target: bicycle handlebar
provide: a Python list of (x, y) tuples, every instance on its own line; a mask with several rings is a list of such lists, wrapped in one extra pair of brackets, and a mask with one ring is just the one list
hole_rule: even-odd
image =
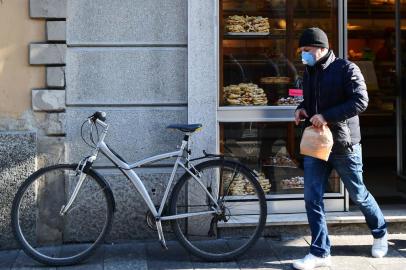
[(100, 111), (96, 111), (94, 114), (87, 118), (93, 121), (93, 122), (97, 122), (95, 121), (99, 120), (103, 122), (107, 121), (106, 120), (106, 116), (107, 116), (106, 112)]

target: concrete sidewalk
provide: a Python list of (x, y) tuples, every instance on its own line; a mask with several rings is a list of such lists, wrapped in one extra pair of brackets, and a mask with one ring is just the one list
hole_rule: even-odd
[[(303, 257), (308, 251), (310, 237), (301, 237), (293, 239), (279, 239), (263, 238), (246, 254), (239, 259), (231, 262), (217, 263), (206, 263), (190, 255), (176, 242), (171, 240), (168, 244), (169, 250), (163, 250), (158, 242), (143, 242), (137, 241), (104, 246), (92, 257), (80, 265), (67, 267), (61, 267), (57, 269), (94, 270), (145, 269), (262, 269), (292, 269), (291, 264), (293, 260)], [(333, 266), (329, 269), (346, 270), (406, 270), (406, 234), (391, 234), (390, 238), (390, 249), (387, 256), (381, 259), (371, 258), (370, 249), (372, 240), (371, 236), (331, 236), (332, 244)], [(22, 251), (14, 250), (0, 252), (0, 270), (11, 269), (56, 269), (55, 267), (45, 267), (28, 258)], [(317, 268), (323, 270), (329, 268)]]

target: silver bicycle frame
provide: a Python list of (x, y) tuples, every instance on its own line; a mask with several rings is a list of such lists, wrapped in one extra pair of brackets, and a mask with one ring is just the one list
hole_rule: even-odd
[[(137, 162), (133, 164), (128, 164), (124, 162), (114, 154), (112, 152), (107, 146), (104, 141), (108, 128), (108, 124), (107, 124), (99, 120), (95, 121), (104, 128), (93, 154), (90, 158), (93, 162), (97, 157), (99, 150), (114, 163), (127, 177), (133, 184), (147, 205), (149, 209), (155, 218), (161, 220), (168, 220), (184, 218), (192, 216), (212, 214), (220, 212), (220, 208), (216, 201), (198, 177), (186, 166), (181, 161), (183, 154), (188, 143), (187, 141), (183, 139), (181, 147), (178, 151), (170, 152), (150, 157)], [(161, 216), (166, 201), (176, 173), (179, 165), (194, 178), (203, 189), (212, 201), (216, 208), (210, 211), (205, 211), (187, 214), (182, 214), (167, 216)], [(168, 183), (158, 211), (154, 204), (139, 176), (135, 172), (133, 169), (149, 163), (155, 162), (164, 159), (175, 157), (177, 158), (175, 163)], [(73, 202), (78, 192), (75, 192), (69, 200)], [(81, 185), (83, 181), (79, 181), (75, 190), (80, 188), (79, 184)]]

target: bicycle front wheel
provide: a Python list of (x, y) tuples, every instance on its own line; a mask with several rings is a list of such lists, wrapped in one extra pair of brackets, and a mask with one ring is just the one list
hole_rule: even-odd
[(98, 174), (91, 170), (86, 174), (82, 186), (78, 190), (76, 198), (65, 214), (60, 212), (67, 205), (79, 181), (80, 173), (76, 172), (77, 164), (71, 165), (55, 165), (41, 169), (28, 177), (19, 189), (14, 199), (12, 209), (12, 225), (14, 234), (24, 251), (32, 258), (44, 264), (56, 266), (75, 264), (89, 257), (102, 242), (110, 228), (113, 214), (113, 198), (104, 181)]
[[(233, 259), (242, 254), (252, 247), (262, 232), (265, 225), (267, 210), (265, 196), (260, 184), (253, 174), (247, 168), (236, 162), (217, 159), (203, 162), (195, 166), (194, 174), (198, 177), (199, 182), (190, 174), (186, 172), (175, 186), (173, 190), (170, 202), (170, 215), (182, 215), (181, 218), (172, 220), (172, 228), (177, 238), (184, 247), (194, 255), (208, 261), (225, 261)], [(211, 194), (209, 196), (205, 189)], [(217, 209), (215, 213), (212, 212)]]

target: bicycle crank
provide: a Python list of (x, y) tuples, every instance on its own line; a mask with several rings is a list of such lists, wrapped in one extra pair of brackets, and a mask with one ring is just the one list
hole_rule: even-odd
[(161, 222), (162, 221), (158, 220), (156, 222), (156, 227), (158, 232), (159, 240), (160, 243), (162, 247), (166, 250), (168, 250), (164, 236), (164, 235)]

